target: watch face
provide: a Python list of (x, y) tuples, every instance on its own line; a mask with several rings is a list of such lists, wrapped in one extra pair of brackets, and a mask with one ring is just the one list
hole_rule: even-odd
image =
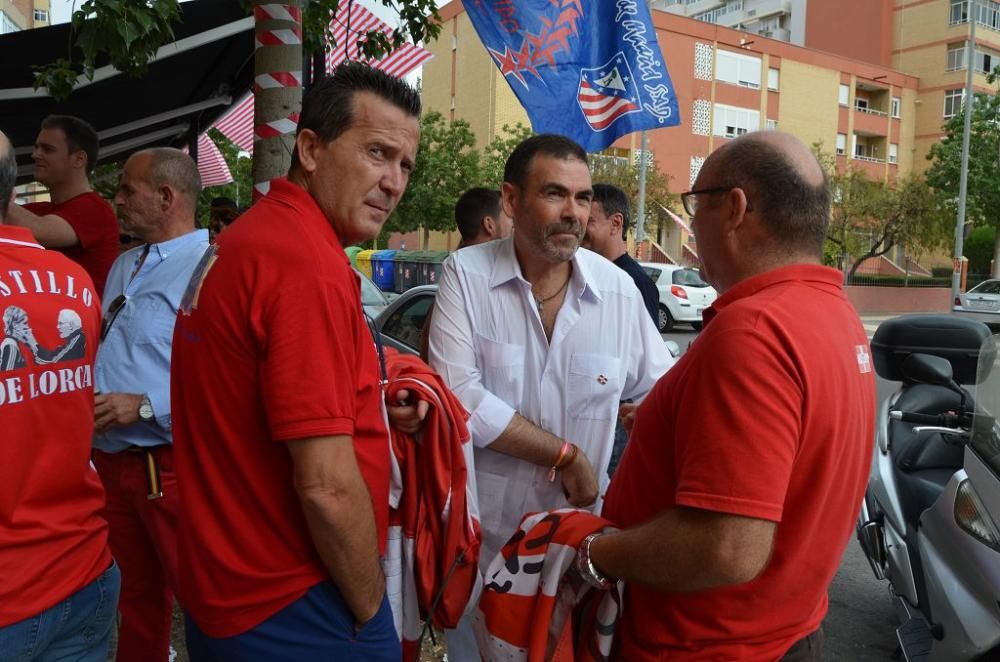
[(147, 402), (143, 402), (140, 406), (139, 410), (139, 414), (140, 418), (147, 421), (153, 419), (153, 413), (151, 405)]

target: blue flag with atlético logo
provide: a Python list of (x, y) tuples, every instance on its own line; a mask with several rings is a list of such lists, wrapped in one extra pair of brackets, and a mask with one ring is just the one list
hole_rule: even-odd
[(535, 132), (560, 134), (572, 138), (591, 153), (605, 149), (621, 136), (641, 130), (672, 126), (680, 123), (677, 101), (645, 0), (463, 0), (463, 4), (483, 44), (527, 111)]

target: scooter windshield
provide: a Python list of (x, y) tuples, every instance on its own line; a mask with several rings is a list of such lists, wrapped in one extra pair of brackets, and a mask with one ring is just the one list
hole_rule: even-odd
[(998, 350), (1000, 346), (1000, 335), (993, 335), (984, 342), (980, 351), (977, 372), (977, 384), (975, 396), (975, 410), (969, 446), (1000, 479), (1000, 370)]

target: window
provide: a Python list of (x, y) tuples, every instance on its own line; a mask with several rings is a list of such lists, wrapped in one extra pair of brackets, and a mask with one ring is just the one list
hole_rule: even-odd
[(957, 44), (950, 44), (947, 48), (947, 58), (946, 71), (954, 71), (964, 69), (966, 65), (965, 50), (965, 42)]
[(49, 18), (48, 10), (42, 9), (34, 9), (34, 21), (39, 22), (48, 22)]
[(714, 110), (713, 135), (733, 138), (760, 129), (760, 115), (759, 111), (742, 108), (716, 104)]
[(864, 111), (868, 110), (869, 106), (869, 99), (862, 97), (856, 97), (855, 106), (857, 110)]
[(761, 81), (761, 62), (759, 58), (720, 50), (716, 52), (716, 80), (754, 89), (759, 89)]
[(846, 141), (847, 137), (846, 134), (838, 133), (836, 137), (836, 155), (845, 155), (846, 151)]
[(672, 283), (678, 285), (700, 288), (710, 287), (700, 276), (699, 272), (690, 268), (684, 268), (673, 271), (672, 276)]
[(968, 17), (968, 0), (953, 0), (950, 9), (950, 24), (954, 24), (966, 22)]
[(0, 11), (0, 34), (10, 33), (19, 31), (21, 28), (9, 17), (7, 13)]
[(892, 97), (891, 102), (891, 117), (896, 118), (901, 118), (901, 101), (899, 97)]
[(848, 85), (844, 84), (840, 84), (838, 94), (838, 99), (839, 105), (844, 106), (848, 106), (849, 102), (850, 90)]
[(990, 73), (996, 65), (1000, 65), (1000, 54), (990, 49), (976, 50), (975, 57), (975, 71), (986, 74)]
[[(976, 0), (976, 18), (977, 24), (993, 30), (1000, 30), (1000, 4), (994, 0)], [(969, 0), (952, 0), (950, 7), (949, 20), (951, 25), (967, 22), (969, 13)]]
[(767, 119), (766, 122), (766, 130), (777, 130), (778, 126), (777, 120)]
[(944, 96), (944, 110), (943, 117), (947, 119), (953, 117), (961, 111), (962, 103), (964, 99), (965, 90), (963, 89), (945, 91)]
[(382, 334), (405, 345), (416, 353), (419, 353), (423, 328), (427, 318), (429, 310), (434, 300), (434, 296), (431, 292), (423, 295), (417, 295), (394, 312), (381, 329)]
[(897, 163), (898, 155), (898, 144), (894, 144), (890, 143), (888, 153), (888, 161), (891, 165)]
[(718, 23), (720, 18), (730, 13), (743, 11), (743, 0), (732, 0), (724, 5), (708, 11), (693, 15), (692, 18), (705, 22), (712, 23)]
[(775, 68), (768, 68), (768, 90), (778, 91), (779, 87), (779, 70)]

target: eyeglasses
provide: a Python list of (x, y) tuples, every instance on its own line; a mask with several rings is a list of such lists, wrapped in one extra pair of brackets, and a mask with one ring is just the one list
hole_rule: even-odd
[(101, 342), (105, 339), (119, 313), (126, 303), (128, 298), (123, 294), (121, 294), (113, 300), (108, 309), (103, 321), (100, 337)]
[[(731, 185), (727, 185), (689, 191), (681, 194), (681, 199), (684, 209), (691, 218), (695, 217), (698, 206), (696, 196), (716, 194), (730, 191), (735, 188), (739, 188), (744, 191), (744, 196), (747, 192), (739, 186)], [(748, 198), (746, 212), (752, 211), (752, 207)]]

